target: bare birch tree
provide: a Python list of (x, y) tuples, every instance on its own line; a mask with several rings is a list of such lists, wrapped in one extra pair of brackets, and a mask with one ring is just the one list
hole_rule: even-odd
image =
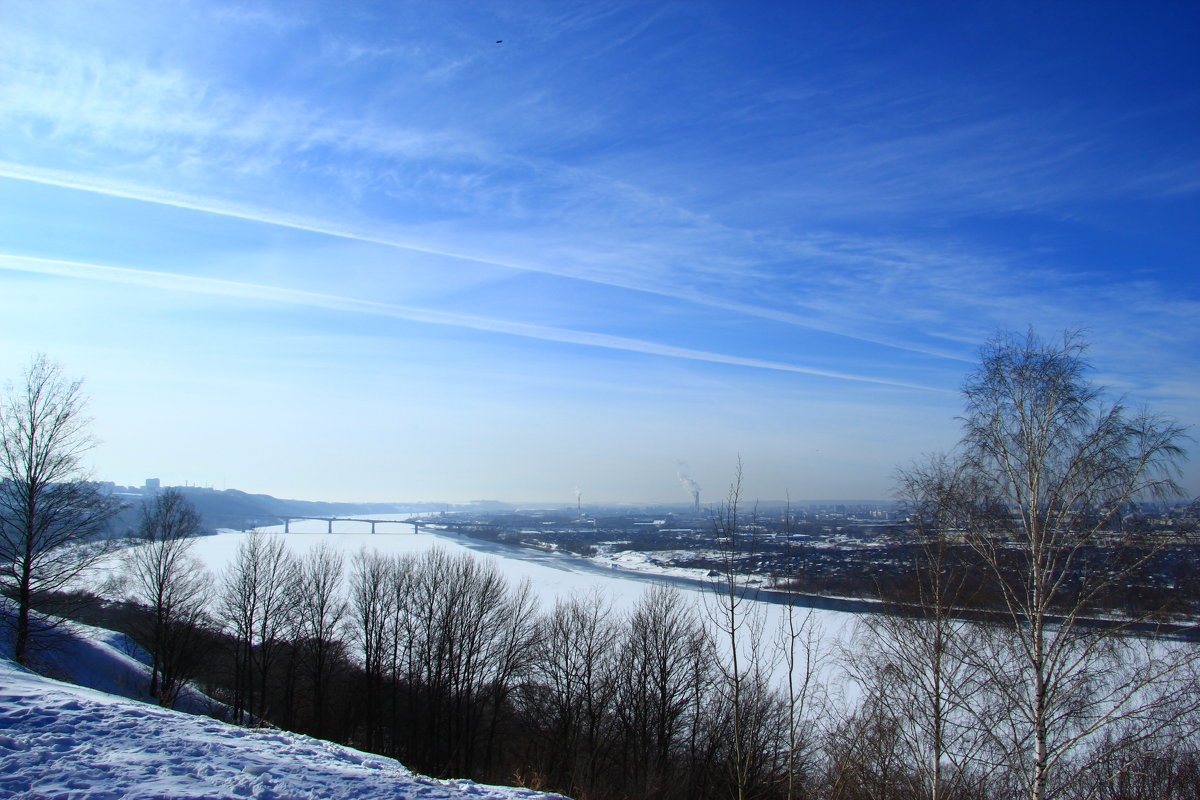
[(1144, 641), (1128, 635), (1132, 620), (1099, 619), (1103, 599), (1139, 569), (1162, 543), (1147, 542), (1138, 550), (1112, 536), (1122, 512), (1132, 501), (1181, 496), (1176, 478), (1186, 435), (1176, 422), (1144, 411), (1131, 413), (1119, 402), (1109, 402), (1088, 376), (1087, 346), (1077, 332), (1066, 332), (1059, 343), (1044, 342), (1031, 331), (1024, 335), (1002, 334), (983, 346), (980, 366), (964, 381), (964, 430), (956, 466), (966, 479), (954, 515), (1001, 605), (1004, 624), (988, 626), (988, 646), (975, 649), (975, 667), (988, 672), (988, 685), (1011, 714), (981, 720), (1027, 798), (1041, 800), (1066, 796), (1091, 771), (1116, 764), (1097, 743), (1118, 728), (1128, 737), (1150, 740), (1170, 730), (1197, 702), (1184, 685), (1197, 648), (1160, 641), (1148, 653)]
[(756, 600), (756, 591), (749, 581), (748, 567), (742, 563), (754, 556), (754, 535), (745, 530), (746, 521), (742, 517), (743, 464), (739, 456), (727, 497), (714, 516), (713, 525), (720, 565), (720, 574), (711, 581), (709, 614), (725, 651), (725, 657), (718, 660), (722, 690), (730, 709), (732, 776), (736, 800), (744, 800), (750, 780), (750, 764), (756, 755), (754, 744), (757, 732), (749, 724), (747, 712), (754, 705), (747, 702), (750, 694), (766, 682), (761, 643), (766, 614)]
[(913, 769), (921, 785), (922, 796), (934, 800), (966, 796), (980, 788), (992, 772), (985, 764), (986, 738), (974, 721), (989, 699), (979, 690), (980, 670), (974, 668), (971, 653), (979, 644), (978, 626), (960, 617), (973, 602), (967, 568), (948, 537), (971, 521), (961, 518), (961, 497), (974, 494), (969, 474), (944, 456), (934, 456), (899, 472), (897, 495), (907, 510), (916, 548), (909, 597), (883, 613), (865, 615), (859, 620), (855, 648), (849, 653), (848, 664), (852, 676), (893, 720), (898, 742), (907, 750)]
[(109, 551), (99, 539), (121, 505), (87, 481), (82, 458), (96, 444), (88, 430), (90, 420), (86, 415), (82, 381), (65, 379), (60, 366), (41, 354), (33, 358), (20, 385), (8, 384), (0, 401), (0, 589), (16, 606), (13, 658), (19, 663), (26, 662), (31, 632), (54, 624), (49, 620), (34, 618), (33, 605), (36, 600), (63, 587)]
[[(815, 732), (813, 722), (816, 712), (827, 698), (820, 673), (830, 656), (824, 641), (824, 631), (812, 607), (800, 608), (795, 575), (789, 575), (776, 590), (782, 590), (786, 596), (785, 606), (779, 621), (775, 642), (783, 672), (784, 693), (783, 700), (786, 711), (786, 749), (784, 765), (785, 800), (794, 800), (804, 794), (804, 781), (797, 781), (812, 771), (812, 764), (819, 739)], [(792, 511), (789, 495), (784, 518), (784, 530), (789, 535), (793, 532)]]

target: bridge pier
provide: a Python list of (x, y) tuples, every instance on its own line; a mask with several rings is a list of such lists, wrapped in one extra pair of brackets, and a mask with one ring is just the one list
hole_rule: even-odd
[(290, 519), (285, 518), (284, 525), (284, 532), (285, 534), (290, 532)]
[(371, 533), (373, 536), (376, 532), (376, 522), (372, 520), (370, 523), (371, 527)]
[(327, 520), (327, 533), (332, 534), (333, 523), (333, 519), (331, 518)]

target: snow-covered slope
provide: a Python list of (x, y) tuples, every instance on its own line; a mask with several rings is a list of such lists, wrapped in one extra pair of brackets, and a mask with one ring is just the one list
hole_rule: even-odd
[[(209, 718), (163, 709), (143, 702), (36, 675), (0, 657), (0, 797), (24, 800), (125, 800), (159, 798), (298, 800), (350, 800), (420, 798), (431, 800), (510, 800), (559, 797), (520, 789), (485, 786), (468, 781), (440, 781), (416, 775), (394, 760), (295, 734), (241, 728)], [(67, 656), (56, 661), (86, 683), (121, 689), (135, 685), (140, 678), (136, 665), (102, 641), (103, 633), (73, 637)]]
[[(60, 621), (55, 629), (40, 633), (29, 657), (36, 663), (36, 672), (75, 684), (132, 699), (149, 702), (149, 668), (142, 660), (146, 655), (124, 635), (113, 631), (72, 622)], [(189, 686), (184, 686), (175, 704), (176, 709), (192, 713), (221, 715), (221, 704)], [(11, 610), (5, 605), (0, 605), (0, 658), (8, 657), (12, 650)]]

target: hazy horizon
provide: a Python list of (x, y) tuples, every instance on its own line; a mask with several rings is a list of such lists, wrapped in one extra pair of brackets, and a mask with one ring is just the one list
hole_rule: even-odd
[[(1022, 2), (1000, 5), (810, 3), (320, 3), (100, 0), (84, 4), (11, 3), (0, 37), (0, 380), (17, 379), (33, 353), (44, 352), (85, 383), (99, 446), (89, 459), (95, 474), (119, 482), (208, 483), (293, 499), (435, 497), (437, 502), (574, 497), (614, 503), (687, 502), (682, 473), (714, 500), (723, 497), (741, 457), (747, 497), (890, 497), (895, 469), (958, 440), (959, 386), (983, 342), (998, 330), (1086, 328), (1097, 378), (1128, 404), (1200, 423), (1200, 115), (1200, 6)], [(1200, 458), (1187, 464), (1183, 488), (1200, 495)]]
[[(574, 508), (578, 505), (584, 509), (629, 506), (663, 507), (690, 506), (693, 502), (682, 498), (667, 498), (660, 500), (633, 501), (600, 499), (588, 500), (578, 499), (532, 498), (521, 498), (509, 500), (494, 498), (475, 498), (463, 501), (451, 501), (439, 498), (373, 498), (361, 500), (326, 496), (296, 497), (268, 495), (281, 500), (358, 504), (429, 505), (444, 504), (458, 506), (493, 503), (517, 507), (544, 509)], [(789, 503), (796, 506), (815, 504), (888, 504), (898, 502), (891, 498), (784, 498), (776, 499), (743, 497), (741, 503), (748, 505), (783, 506)], [(253, 495), (263, 495), (268, 493), (240, 487), (185, 482), (180, 484), (162, 483), (156, 490), (175, 488), (220, 492), (235, 491)], [(96, 481), (113, 484), (119, 488), (148, 491), (144, 481), (121, 481), (93, 475)], [(702, 496), (700, 503), (704, 510), (727, 501), (729, 487), (725, 487), (717, 497)]]

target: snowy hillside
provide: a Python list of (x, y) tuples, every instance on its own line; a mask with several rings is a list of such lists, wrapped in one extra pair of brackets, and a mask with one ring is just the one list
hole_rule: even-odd
[[(145, 654), (124, 635), (110, 630), (61, 620), (54, 629), (42, 632), (32, 641), (30, 657), (36, 665), (36, 672), (77, 685), (140, 701), (148, 701), (149, 667), (138, 658), (145, 659)], [(196, 714), (212, 714), (221, 712), (220, 704), (191, 686), (182, 687), (175, 704), (176, 709)], [(7, 604), (0, 604), (0, 664), (12, 667), (7, 658), (12, 651), (13, 612)]]
[[(419, 798), (433, 800), (508, 800), (559, 797), (520, 789), (484, 786), (468, 781), (439, 781), (414, 774), (394, 760), (295, 734), (241, 728), (206, 717), (162, 709), (138, 701), (36, 675), (0, 657), (0, 797), (19, 799), (123, 800), (137, 798), (234, 798), (351, 800)], [(102, 632), (73, 638), (66, 657), (54, 661), (83, 682), (129, 693), (140, 682), (139, 666), (102, 640)]]

